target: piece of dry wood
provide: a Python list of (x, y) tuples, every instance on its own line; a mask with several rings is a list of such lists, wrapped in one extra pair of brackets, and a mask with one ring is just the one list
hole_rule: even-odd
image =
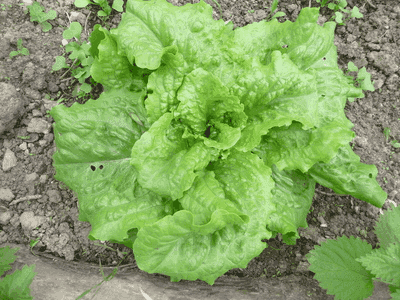
[(35, 200), (40, 198), (43, 196), (41, 195), (29, 195), (31, 196), (26, 196), (15, 200), (10, 203), (9, 205), (14, 205), (19, 203), (23, 201), (31, 200)]

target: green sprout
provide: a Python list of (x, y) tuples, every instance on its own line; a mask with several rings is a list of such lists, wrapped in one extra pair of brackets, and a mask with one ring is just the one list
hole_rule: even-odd
[(103, 247), (112, 251), (116, 251), (117, 252), (119, 256), (124, 255), (123, 257), (118, 264), (108, 276), (105, 276), (101, 263), (100, 261), (100, 271), (102, 275), (103, 279), (102, 281), (95, 286), (87, 290), (80, 295), (76, 300), (80, 299), (92, 291), (94, 288), (99, 287), (95, 292), (94, 295), (96, 295), (99, 290), (103, 282), (112, 280), (117, 272), (118, 272), (118, 268), (119, 266), (128, 254), (128, 252), (120, 252), (118, 249), (116, 250), (112, 248), (105, 245), (100, 245), (102, 244), (95, 243), (95, 245)]
[[(387, 143), (389, 141), (390, 133), (391, 132), (390, 128), (386, 127), (385, 127), (383, 132), (385, 136), (386, 140)], [(396, 140), (394, 140), (390, 142), (391, 145), (396, 148), (400, 148), (400, 143)]]
[[(0, 4), (2, 10), (5, 11), (6, 9), (5, 5), (6, 6), (7, 5), (3, 4)], [(13, 6), (10, 4), (7, 6), (11, 8)]]
[(222, 12), (220, 4), (215, 0), (212, 1), (218, 6), (220, 13), (220, 18), (222, 18)]
[[(268, 17), (268, 18), (274, 13), (277, 8), (277, 7), (279, 0), (273, 0), (272, 4), (271, 5), (271, 12)], [(276, 14), (272, 16), (270, 20), (272, 20), (276, 18), (281, 17), (287, 15), (283, 12), (277, 12)]]
[(20, 37), (17, 42), (17, 47), (18, 51), (14, 51), (10, 52), (9, 57), (12, 58), (15, 56), (20, 55), (18, 54), (25, 55), (29, 55), (29, 50), (27, 48), (23, 48), (22, 45), (22, 40)]
[(386, 141), (387, 143), (390, 136), (390, 130), (391, 132), (390, 128), (386, 127), (385, 127), (383, 132), (386, 138)]
[(32, 240), (30, 242), (30, 250), (33, 255), (35, 255), (32, 251), (33, 247), (35, 247), (35, 245), (39, 243), (40, 239), (40, 237), (36, 238), (38, 239)]

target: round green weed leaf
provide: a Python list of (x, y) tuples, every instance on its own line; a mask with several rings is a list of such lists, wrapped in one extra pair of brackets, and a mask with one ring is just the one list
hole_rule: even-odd
[(90, 4), (92, 3), (88, 0), (75, 0), (74, 5), (79, 8), (81, 8), (85, 7), (89, 4)]
[(53, 10), (52, 10), (46, 13), (46, 19), (50, 20), (54, 20), (57, 16), (57, 12)]
[(57, 56), (56, 59), (56, 61), (52, 68), (53, 71), (57, 71), (63, 68), (68, 68), (68, 66), (65, 62), (65, 57), (59, 56)]
[(69, 29), (65, 30), (63, 33), (63, 38), (66, 39), (71, 39), (74, 37), (78, 39), (80, 39), (80, 36), (82, 31), (82, 27), (80, 23), (78, 22), (72, 22)]

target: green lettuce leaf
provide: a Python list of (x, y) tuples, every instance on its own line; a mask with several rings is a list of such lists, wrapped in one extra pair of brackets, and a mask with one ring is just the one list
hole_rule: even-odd
[(387, 193), (381, 189), (376, 179), (378, 172), (376, 166), (364, 164), (360, 162), (360, 157), (353, 152), (349, 144), (348, 144), (338, 149), (340, 150), (332, 160), (326, 163), (320, 162), (314, 165), (308, 172), (318, 183), (326, 187), (330, 188), (338, 194), (349, 194), (355, 197), (378, 207), (382, 207), (387, 197)]
[(275, 187), (272, 191), (274, 202), (276, 204), (277, 210), (270, 215), (269, 218), (268, 229), (277, 232), (282, 233), (282, 238), (286, 244), (295, 245), (296, 241), (300, 237), (297, 231), (299, 227), (307, 228), (308, 226), (306, 219), (310, 209), (315, 191), (315, 182), (308, 174), (304, 174), (297, 170), (293, 171), (281, 171), (273, 164), (272, 173), (272, 177), (275, 182)]
[(84, 104), (75, 103), (69, 108), (62, 105), (54, 107), (50, 113), (56, 121), (54, 125), (54, 134), (58, 150), (53, 157), (53, 165), (57, 171), (55, 178), (62, 181), (77, 193), (80, 207), (79, 220), (91, 222), (92, 228), (90, 236), (102, 240), (113, 240), (121, 242), (128, 237), (127, 231), (132, 228), (139, 228), (146, 224), (151, 223), (166, 215), (165, 210), (166, 201), (160, 196), (145, 189), (138, 184), (136, 171), (130, 164), (131, 148), (149, 126), (147, 122), (143, 102), (144, 92), (135, 93), (124, 90), (114, 90), (102, 94), (98, 100), (90, 100)]
[(161, 273), (171, 276), (172, 281), (201, 279), (212, 285), (219, 276), (233, 268), (245, 268), (250, 260), (261, 253), (266, 245), (260, 240), (271, 238), (272, 233), (266, 229), (267, 218), (275, 209), (271, 193), (274, 183), (271, 177), (271, 170), (265, 166), (260, 158), (253, 154), (234, 152), (226, 160), (217, 162), (209, 167), (215, 171), (202, 172), (202, 176), (198, 176), (192, 188), (180, 201), (184, 209), (171, 216), (167, 216), (154, 224), (141, 229), (133, 246), (136, 261), (140, 268), (150, 273)]

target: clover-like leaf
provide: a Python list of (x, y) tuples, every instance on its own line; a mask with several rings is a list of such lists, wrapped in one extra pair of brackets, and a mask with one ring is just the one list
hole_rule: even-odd
[(71, 39), (74, 37), (80, 40), (80, 36), (82, 31), (82, 27), (80, 23), (78, 22), (72, 22), (70, 25), (69, 29), (65, 30), (63, 33), (63, 38), (66, 39)]
[(56, 61), (55, 63), (52, 67), (53, 72), (54, 71), (57, 71), (63, 68), (67, 68), (69, 67), (65, 62), (65, 57), (59, 56), (56, 57)]
[(94, 4), (91, 1), (87, 0), (75, 0), (74, 4), (76, 7), (81, 8), (85, 7), (89, 4)]

